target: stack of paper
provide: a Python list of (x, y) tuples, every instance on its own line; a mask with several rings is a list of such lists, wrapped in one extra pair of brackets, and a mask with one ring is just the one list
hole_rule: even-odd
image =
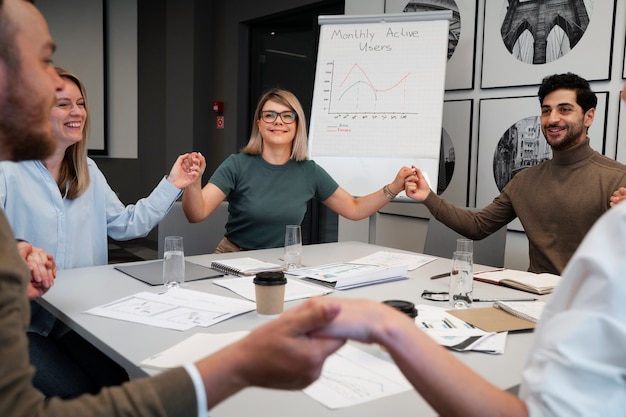
[(406, 264), (394, 266), (390, 266), (370, 264), (345, 262), (323, 265), (318, 267), (292, 270), (287, 271), (286, 273), (295, 275), (307, 281), (341, 290), (379, 283), (392, 281), (406, 279), (407, 268)]

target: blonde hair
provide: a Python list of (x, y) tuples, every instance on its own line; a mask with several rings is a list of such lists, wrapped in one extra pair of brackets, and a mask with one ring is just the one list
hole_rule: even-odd
[(290, 158), (297, 161), (308, 160), (308, 139), (306, 131), (306, 119), (303, 108), (294, 94), (286, 90), (274, 88), (266, 92), (261, 96), (254, 115), (254, 121), (249, 141), (247, 145), (241, 149), (241, 152), (253, 155), (262, 154), (263, 141), (258, 126), (256, 122), (261, 118), (261, 112), (264, 105), (267, 101), (274, 101), (288, 107), (293, 111), (297, 113), (296, 127), (296, 131), (294, 139), (292, 143), (292, 150)]
[(61, 165), (59, 179), (57, 184), (62, 195), (71, 200), (77, 198), (85, 192), (90, 183), (90, 179), (87, 161), (87, 143), (90, 126), (90, 121), (87, 96), (85, 87), (80, 79), (74, 74), (62, 68), (56, 67), (57, 74), (61, 77), (74, 83), (79, 89), (84, 101), (84, 107), (86, 112), (86, 116), (83, 129), (83, 139), (67, 148)]

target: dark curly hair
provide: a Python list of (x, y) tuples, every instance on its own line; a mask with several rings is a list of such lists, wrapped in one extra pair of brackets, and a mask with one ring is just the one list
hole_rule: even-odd
[(586, 113), (589, 109), (597, 107), (597, 98), (595, 94), (591, 89), (588, 81), (575, 74), (569, 72), (564, 74), (555, 74), (544, 78), (539, 88), (538, 95), (540, 103), (542, 105), (545, 96), (554, 91), (560, 89), (574, 90), (576, 93), (576, 102)]

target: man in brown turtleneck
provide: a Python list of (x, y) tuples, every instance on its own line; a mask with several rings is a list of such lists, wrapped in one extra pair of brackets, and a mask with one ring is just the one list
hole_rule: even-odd
[(482, 239), (518, 217), (523, 226), (529, 241), (530, 271), (538, 273), (545, 272), (560, 274), (587, 232), (599, 217), (611, 207), (611, 198), (616, 190), (626, 186), (626, 166), (595, 151), (590, 147), (587, 132), (593, 121), (597, 99), (586, 80), (572, 73), (550, 75), (543, 80), (538, 93), (541, 109), (541, 126), (543, 134), (553, 152), (553, 158), (517, 173), (490, 204), (478, 212), (474, 212), (453, 206), (432, 192), (421, 172), (415, 167), (415, 175), (407, 179), (406, 192), (408, 196), (423, 203), (435, 218), (457, 232), (471, 239)]

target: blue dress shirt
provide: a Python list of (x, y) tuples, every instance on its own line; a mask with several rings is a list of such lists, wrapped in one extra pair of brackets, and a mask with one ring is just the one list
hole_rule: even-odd
[(51, 174), (40, 161), (26, 161), (17, 163), (5, 161), (0, 162), (0, 203), (16, 237), (27, 241), (54, 256), (58, 268), (63, 269), (108, 264), (108, 247), (107, 236), (117, 240), (125, 240), (146, 236), (167, 213), (181, 193), (179, 189), (163, 178), (149, 196), (141, 199), (134, 204), (125, 206), (110, 187), (94, 161), (88, 158), (90, 183), (86, 191), (76, 199), (70, 200), (64, 198)]

